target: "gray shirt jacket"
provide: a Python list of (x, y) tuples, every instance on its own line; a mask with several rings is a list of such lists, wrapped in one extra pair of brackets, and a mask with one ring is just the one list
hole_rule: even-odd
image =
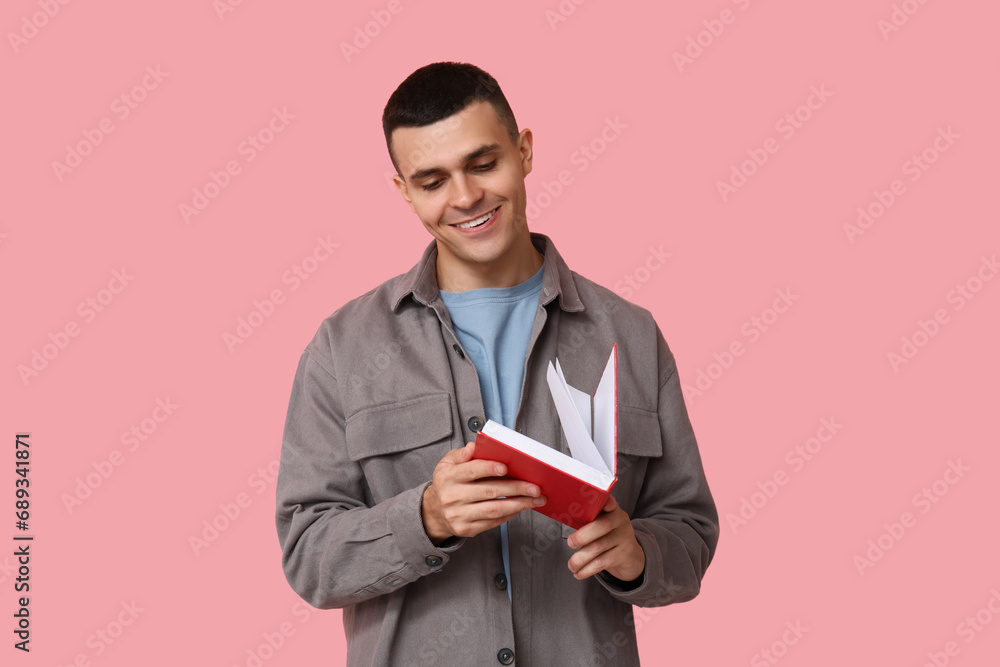
[(625, 583), (605, 573), (577, 582), (566, 565), (573, 552), (565, 543), (572, 529), (529, 509), (509, 522), (512, 602), (508, 600), (498, 529), (433, 545), (421, 521), (421, 498), (443, 454), (474, 439), (485, 420), (477, 373), (461, 348), (439, 294), (436, 273), (437, 245), (432, 241), (415, 267), (343, 306), (323, 322), (302, 355), (294, 378), (283, 438), (277, 493), (276, 523), (287, 581), (304, 600), (319, 608), (342, 608), (348, 648), (347, 665), (517, 665), (537, 667), (639, 664), (633, 606), (658, 607), (695, 598), (720, 536), (718, 518), (684, 402), (673, 356), (651, 314), (570, 270), (546, 236), (532, 233), (532, 242), (544, 256), (544, 279), (531, 334), (515, 429), (569, 453), (544, 377), (548, 362), (558, 356), (569, 384), (593, 393), (613, 344), (618, 344), (617, 481), (612, 494), (629, 516), (645, 556), (645, 571), (638, 581)]

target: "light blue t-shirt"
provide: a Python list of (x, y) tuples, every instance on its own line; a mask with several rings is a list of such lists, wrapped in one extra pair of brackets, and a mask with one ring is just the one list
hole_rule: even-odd
[[(530, 279), (518, 285), (507, 288), (485, 288), (459, 292), (440, 291), (442, 300), (449, 312), (455, 332), (466, 354), (476, 368), (485, 410), (485, 417), (513, 429), (520, 400), (527, 350), (542, 285), (543, 267)], [(509, 563), (509, 546), (506, 522), (501, 527), (502, 554), (509, 598), (512, 586)]]

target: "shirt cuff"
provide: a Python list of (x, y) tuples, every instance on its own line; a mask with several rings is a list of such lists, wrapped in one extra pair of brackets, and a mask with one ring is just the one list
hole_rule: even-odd
[(437, 573), (447, 564), (451, 554), (464, 544), (465, 538), (456, 538), (447, 540), (440, 546), (435, 546), (426, 533), (423, 523), (421, 512), (423, 494), (430, 481), (399, 495), (395, 506), (389, 511), (388, 520), (403, 562), (411, 568), (420, 576)]

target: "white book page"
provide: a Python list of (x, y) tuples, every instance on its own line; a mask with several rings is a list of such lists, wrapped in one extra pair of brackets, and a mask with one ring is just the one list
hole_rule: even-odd
[(610, 358), (603, 372), (594, 396), (594, 443), (599, 453), (610, 471), (615, 471), (616, 465), (616, 346), (613, 346)]
[(584, 425), (581, 416), (577, 411), (567, 385), (559, 375), (550, 361), (547, 373), (547, 379), (551, 394), (573, 458), (600, 472), (605, 475), (612, 476), (611, 470), (606, 464), (591, 439), (587, 429)]
[(577, 460), (566, 455), (558, 450), (541, 443), (491, 420), (487, 420), (482, 430), (483, 433), (553, 467), (564, 471), (576, 478), (603, 490), (608, 489), (614, 481), (614, 477), (594, 469)]
[(558, 375), (563, 384), (566, 388), (582, 420), (587, 432), (589, 438), (593, 439), (591, 410), (592, 398), (589, 394), (569, 385), (566, 381), (559, 360), (555, 359), (555, 367)]

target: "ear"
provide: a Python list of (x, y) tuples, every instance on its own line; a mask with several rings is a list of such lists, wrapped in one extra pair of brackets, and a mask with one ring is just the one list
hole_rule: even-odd
[(521, 164), (524, 177), (531, 172), (532, 166), (533, 150), (532, 146), (533, 140), (533, 136), (530, 129), (526, 128), (519, 133), (518, 147), (521, 157)]
[(393, 177), (393, 181), (398, 191), (414, 213), (416, 212), (405, 181), (397, 172)]

